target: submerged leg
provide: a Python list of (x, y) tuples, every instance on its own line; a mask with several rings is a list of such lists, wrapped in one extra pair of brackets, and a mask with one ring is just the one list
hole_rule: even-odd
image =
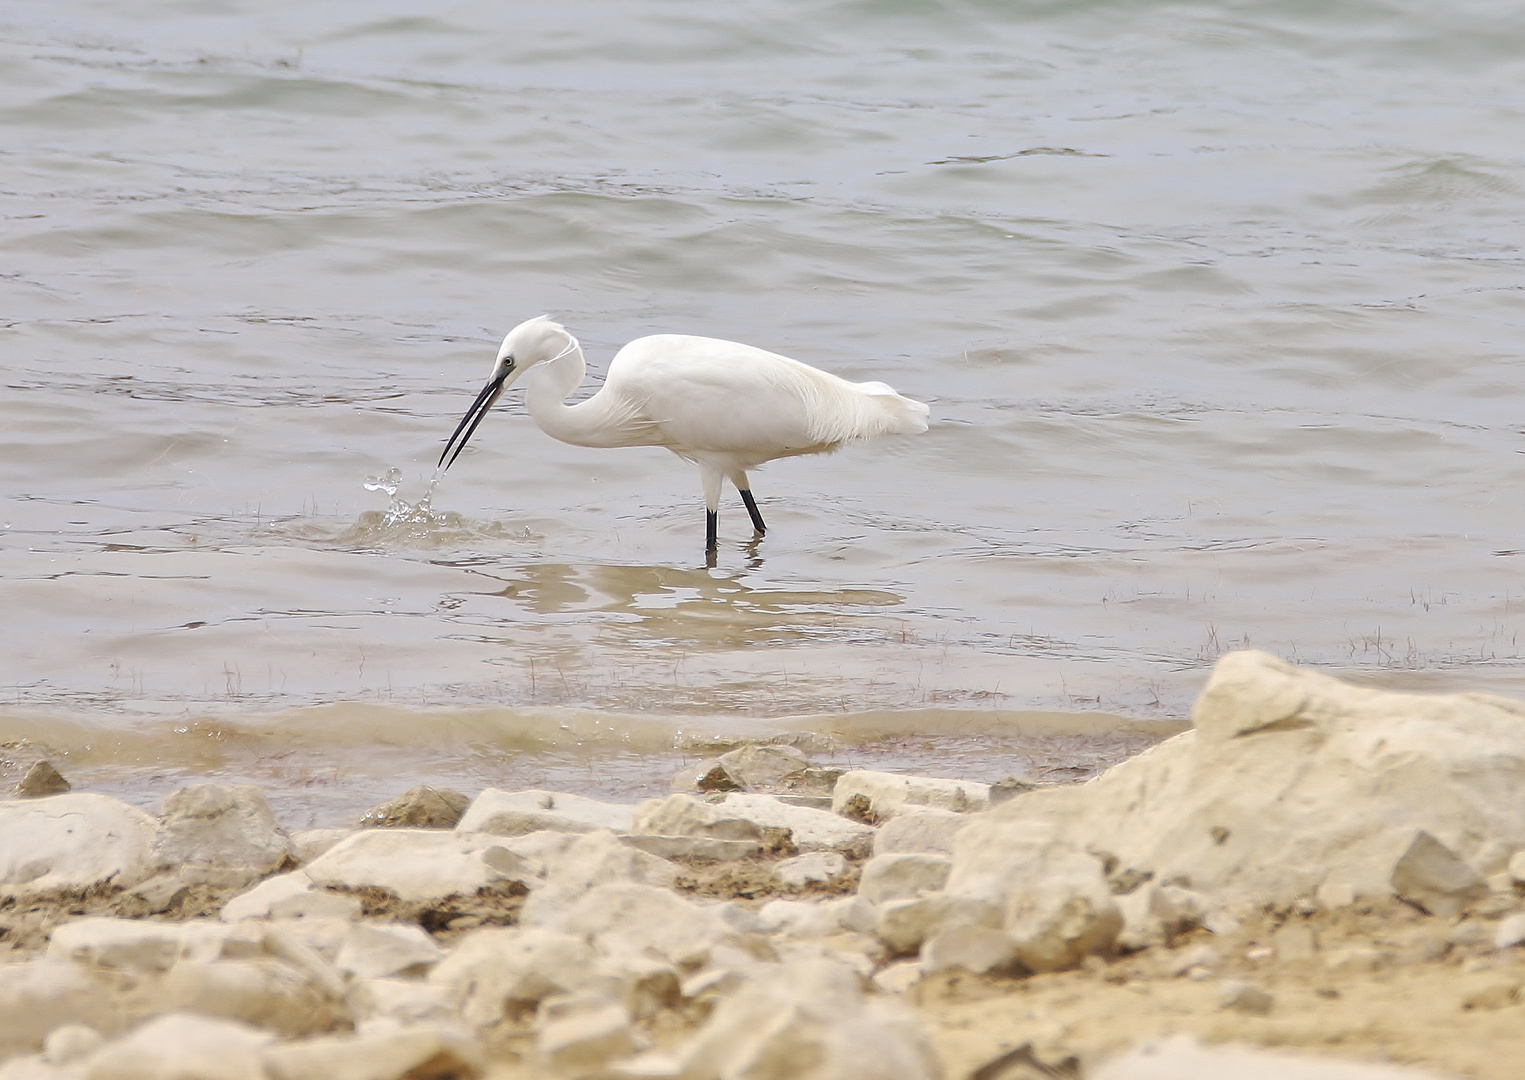
[(738, 491), (747, 509), (756, 533), (760, 536), (766, 534), (766, 527), (752, 494), (748, 478), (744, 470), (733, 473), (730, 477), (731, 481)]
[(739, 493), (750, 515), (756, 533), (762, 535), (766, 533), (766, 526), (761, 516), (750, 489), (742, 488)]
[(701, 482), (706, 504), (706, 552), (713, 552), (717, 548), (718, 510), (722, 476), (718, 470), (701, 463)]

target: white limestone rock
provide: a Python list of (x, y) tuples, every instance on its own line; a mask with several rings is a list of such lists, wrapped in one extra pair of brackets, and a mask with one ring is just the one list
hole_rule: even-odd
[(573, 794), (538, 790), (511, 792), (490, 788), (481, 792), (472, 802), (455, 828), (458, 833), (487, 833), (499, 836), (516, 836), (541, 831), (584, 833), (599, 829), (627, 832), (632, 830), (634, 806), (606, 803)]
[(876, 832), (873, 843), (873, 855), (918, 853), (951, 856), (956, 835), (971, 819), (970, 815), (942, 809), (922, 808), (908, 810), (886, 821)]
[(837, 781), (833, 790), (832, 812), (840, 815), (882, 823), (909, 811), (926, 807), (961, 813), (984, 811), (990, 808), (990, 785), (971, 781), (920, 777), (865, 770), (845, 772)]
[(912, 899), (891, 901), (877, 907), (874, 931), (894, 956), (917, 953), (926, 939), (942, 931), (960, 926), (976, 926), (997, 929), (1002, 925), (1003, 913), (999, 903), (977, 897), (937, 893)]
[(552, 925), (580, 897), (597, 886), (617, 882), (627, 882), (663, 887), (671, 886), (676, 879), (677, 867), (661, 858), (628, 846), (610, 831), (600, 830), (574, 838), (548, 866), (544, 887), (531, 894), (521, 911), (520, 920), (523, 925)]
[(699, 800), (690, 795), (675, 793), (665, 797), (646, 800), (636, 806), (631, 826), (632, 833), (677, 837), (703, 837), (732, 841), (757, 841), (763, 839), (763, 830), (756, 822), (738, 814), (727, 813), (725, 807)]
[(377, 979), (391, 976), (420, 977), (447, 955), (420, 926), (409, 924), (388, 924), (368, 922), (355, 925), (349, 931), (339, 949), (334, 964), (339, 971), (359, 979)]
[(356, 831), (348, 828), (323, 828), (302, 830), (292, 833), (293, 854), (299, 863), (306, 864), (316, 858)]
[(629, 834), (620, 838), (627, 845), (663, 859), (698, 858), (722, 862), (753, 858), (765, 851), (764, 844), (756, 840), (741, 840), (721, 839), (704, 836), (679, 836), (644, 834)]
[(721, 1001), (697, 1035), (677, 1053), (683, 1080), (718, 1080), (722, 1077), (744, 1077), (748, 1080), (838, 1080), (842, 1077), (861, 1076), (882, 1080), (936, 1080), (942, 1070), (914, 1015), (892, 1001), (865, 999), (862, 977), (850, 967), (827, 960), (805, 960), (779, 968), (740, 987), (733, 995)]
[(50, 1065), (68, 1065), (87, 1059), (104, 1041), (104, 1036), (97, 1030), (87, 1025), (76, 1023), (65, 1023), (49, 1032), (43, 1043), (42, 1060)]
[(268, 1080), (398, 1080), (415, 1077), (448, 1077), (466, 1080), (482, 1075), (485, 1065), (483, 1051), (478, 1041), (444, 1024), (427, 1023), (384, 1027), (352, 1034), (328, 1036), (268, 1047), (262, 1057)]
[(488, 1028), (511, 1014), (535, 1008), (541, 1000), (553, 994), (575, 992), (598, 981), (598, 954), (585, 937), (543, 928), (516, 929), (482, 928), (463, 936), (446, 957), (429, 972), (428, 984), (442, 989), (451, 1004), (471, 1027)]
[(222, 921), (231, 923), (250, 918), (270, 918), (273, 904), (295, 897), (309, 894), (314, 888), (313, 880), (303, 871), (297, 870), (269, 878), (227, 901), (218, 915)]
[(1506, 871), (1516, 886), (1525, 885), (1525, 851), (1517, 851), (1507, 860)]
[(991, 853), (990, 837), (1017, 824), (1047, 826), (1055, 843), (1073, 850), (1106, 853), (1122, 868), (1153, 872), (1155, 881), (1181, 880), (1219, 905), (1240, 901), (1285, 902), (1314, 895), (1390, 896), (1394, 868), (1421, 829), (1482, 875), (1503, 871), (1510, 852), (1525, 849), (1525, 803), (1512, 795), (1525, 787), (1525, 704), (1481, 694), (1423, 695), (1371, 690), (1288, 665), (1262, 652), (1240, 652), (1221, 658), (1193, 710), (1194, 728), (1108, 770), (1087, 784), (1034, 790), (973, 820), (957, 837), (953, 879), (981, 871), (970, 859)]
[(103, 1045), (83, 1065), (83, 1080), (266, 1080), (261, 1054), (274, 1037), (246, 1024), (188, 1014), (168, 1014), (151, 1019), (128, 1034)]
[(758, 913), (758, 931), (767, 934), (778, 934), (795, 937), (823, 937), (841, 933), (843, 929), (837, 908), (830, 904), (784, 899), (775, 899), (765, 904)]
[(361, 980), (350, 987), (350, 999), (365, 1027), (374, 1028), (380, 1023), (412, 1024), (443, 1023), (458, 1027), (460, 1023), (459, 1011), (452, 1005), (446, 988), (416, 979), (387, 977)]
[(1210, 900), (1198, 893), (1175, 886), (1164, 886), (1152, 881), (1140, 886), (1131, 893), (1113, 898), (1123, 919), (1123, 929), (1118, 933), (1117, 945), (1121, 950), (1134, 951), (1166, 944), (1178, 935), (1200, 924), (1211, 908)]
[(596, 886), (579, 897), (555, 918), (552, 928), (592, 941), (604, 955), (625, 953), (659, 958), (679, 969), (693, 970), (705, 964), (715, 946), (735, 937), (728, 924), (713, 907), (703, 907), (664, 888), (632, 882), (617, 882)]
[(276, 819), (261, 789), (251, 785), (226, 786), (207, 783), (194, 785), (172, 792), (164, 801), (158, 833), (154, 841), (152, 856), (156, 866), (175, 867), (184, 881), (226, 885), (255, 880), (276, 870), (296, 852), (289, 835)]
[(316, 885), (354, 889), (371, 886), (387, 889), (406, 902), (432, 902), (456, 895), (471, 895), (488, 886), (514, 881), (528, 885), (537, 881), (535, 864), (489, 836), (434, 830), (372, 829), (355, 832), (306, 866), (305, 872)]
[(772, 878), (786, 888), (803, 889), (813, 884), (830, 885), (842, 880), (849, 872), (849, 863), (840, 853), (829, 851), (819, 851), (778, 862), (772, 872)]
[(29, 896), (60, 890), (80, 890), (108, 883), (127, 889), (149, 878), (155, 866), (151, 852), (158, 828), (153, 818), (119, 800), (91, 793), (71, 793), (40, 798), (0, 802), (0, 896)]
[(922, 894), (941, 890), (947, 882), (952, 866), (951, 860), (941, 856), (926, 854), (888, 854), (874, 857), (863, 865), (858, 891), (859, 895), (877, 905), (894, 900), (912, 899)]
[(795, 849), (803, 854), (832, 851), (851, 857), (865, 856), (873, 843), (874, 831), (871, 827), (846, 819), (827, 811), (789, 803), (767, 794), (729, 793), (720, 805), (724, 811), (747, 819), (764, 828), (788, 828)]
[(84, 1025), (108, 1035), (122, 1029), (126, 1021), (121, 1001), (83, 966), (45, 957), (22, 963), (0, 963), (0, 1060), (17, 1054), (34, 1053), (43, 1049), (44, 1036), (65, 1024)]
[(952, 969), (960, 969), (976, 974), (1012, 974), (1020, 967), (1016, 943), (1002, 930), (965, 924), (953, 926), (939, 932), (924, 943), (921, 949), (920, 962), (922, 972), (929, 975)]
[(199, 963), (180, 963), (161, 973), (140, 979), (125, 997), (128, 1011), (136, 1015), (176, 1012), (243, 1022), (288, 1038), (326, 1032), (353, 1022), (351, 1008), (334, 982), (282, 959), (271, 957)]
[(86, 917), (63, 923), (55, 928), (49, 941), (48, 955), (55, 959), (138, 973), (165, 971), (181, 962), (206, 963), (220, 958), (230, 928), (224, 924), (201, 921), (176, 922), (105, 917)]
[(636, 1053), (640, 1045), (629, 1015), (622, 1005), (611, 1003), (598, 1008), (577, 1010), (538, 1025), (535, 1042), (536, 1053), (552, 1073), (564, 1075), (583, 1076), (600, 1071), (609, 1061)]

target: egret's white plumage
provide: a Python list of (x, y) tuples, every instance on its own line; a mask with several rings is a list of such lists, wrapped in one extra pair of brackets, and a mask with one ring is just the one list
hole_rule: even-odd
[(565, 399), (582, 383), (587, 364), (577, 339), (546, 315), (523, 322), (505, 336), (487, 383), (447, 443), (440, 466), (452, 463), (494, 402), (521, 377), (532, 371), (525, 389), (530, 417), (549, 435), (567, 443), (593, 447), (662, 446), (699, 466), (707, 508), (707, 542), (712, 548), (722, 479), (730, 479), (743, 497), (758, 533), (766, 529), (751, 496), (747, 471), (775, 458), (834, 451), (842, 445), (883, 435), (920, 433), (928, 428), (928, 406), (901, 396), (881, 382), (852, 383), (792, 359), (732, 341), (681, 335), (655, 335), (631, 341), (613, 357), (603, 387), (589, 399), (569, 406)]

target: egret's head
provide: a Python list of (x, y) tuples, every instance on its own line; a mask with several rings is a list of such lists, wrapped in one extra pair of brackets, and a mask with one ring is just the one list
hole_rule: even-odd
[(506, 335), (498, 351), (489, 379), (447, 442), (440, 459), (440, 467), (448, 467), (459, 455), (483, 418), (500, 396), (526, 371), (537, 364), (556, 359), (574, 350), (577, 346), (576, 339), (548, 316), (540, 316), (521, 323)]

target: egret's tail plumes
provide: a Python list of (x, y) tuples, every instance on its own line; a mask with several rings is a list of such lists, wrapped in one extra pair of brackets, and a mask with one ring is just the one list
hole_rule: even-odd
[(849, 383), (839, 382), (828, 408), (809, 409), (813, 437), (816, 443), (831, 446), (872, 439), (882, 435), (922, 433), (928, 429), (929, 408), (925, 404), (902, 396), (882, 382)]

